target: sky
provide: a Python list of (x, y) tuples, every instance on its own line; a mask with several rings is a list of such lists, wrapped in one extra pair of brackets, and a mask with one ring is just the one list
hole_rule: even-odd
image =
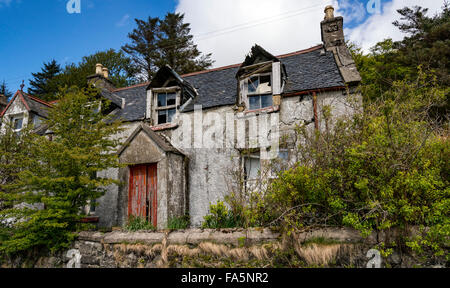
[[(254, 44), (259, 44), (274, 55), (279, 55), (311, 47), (321, 43), (320, 24), (324, 16), (324, 6), (331, 4), (336, 8), (335, 15), (344, 16), (344, 22), (346, 38), (358, 44), (366, 51), (379, 41), (389, 37), (399, 41), (403, 36), (391, 23), (400, 17), (395, 11), (405, 6), (418, 5), (429, 8), (429, 14), (433, 16), (442, 6), (445, 0), (251, 0), (127, 0), (0, 0), (0, 82), (5, 80), (11, 92), (19, 89), (21, 82), (25, 80), (26, 90), (32, 72), (39, 72), (45, 63), (54, 59), (62, 65), (80, 61), (82, 57), (112, 48), (118, 50), (128, 42), (127, 34), (135, 28), (134, 19), (144, 19), (148, 17), (163, 17), (166, 13), (175, 11), (185, 14), (185, 22), (190, 23), (195, 42), (203, 53), (212, 53), (212, 57), (215, 61), (214, 67), (218, 67), (242, 62)], [(69, 13), (67, 7), (68, 1), (80, 1), (80, 13)]]

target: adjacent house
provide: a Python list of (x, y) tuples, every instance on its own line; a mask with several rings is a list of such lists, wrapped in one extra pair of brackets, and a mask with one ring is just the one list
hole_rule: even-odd
[[(344, 42), (343, 17), (334, 17), (334, 9), (328, 5), (325, 10), (325, 20), (321, 22), (322, 44), (306, 49), (283, 55), (275, 56), (258, 45), (253, 47), (242, 63), (179, 76), (170, 66), (162, 67), (150, 82), (125, 88), (116, 89), (109, 79), (107, 69), (98, 63), (95, 74), (87, 80), (100, 89), (102, 96), (113, 102), (112, 115), (123, 121), (124, 132), (116, 136), (123, 139), (124, 145), (117, 152), (125, 168), (107, 170), (102, 173), (121, 181), (122, 185), (108, 187), (108, 192), (91, 207), (89, 213), (98, 217), (99, 225), (105, 227), (122, 226), (131, 215), (145, 217), (159, 228), (165, 228), (171, 218), (189, 215), (193, 226), (201, 225), (211, 203), (215, 203), (233, 192), (246, 193), (262, 177), (273, 177), (271, 170), (263, 176), (261, 172), (275, 159), (287, 162), (296, 161), (293, 151), (299, 140), (295, 138), (295, 126), (305, 124), (314, 129), (321, 129), (325, 125), (320, 112), (325, 105), (331, 107), (333, 116), (350, 115), (354, 112), (353, 101), (361, 98), (354, 91), (361, 79), (350, 53)], [(1, 116), (19, 123), (29, 122), (36, 117), (46, 117), (41, 109), (52, 106), (19, 90)], [(243, 175), (243, 188), (236, 174)]]

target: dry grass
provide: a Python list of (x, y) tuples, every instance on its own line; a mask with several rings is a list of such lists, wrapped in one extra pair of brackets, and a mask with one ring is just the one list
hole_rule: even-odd
[(319, 245), (314, 243), (309, 245), (304, 246), (298, 245), (300, 244), (295, 245), (295, 250), (300, 257), (305, 260), (305, 262), (309, 265), (327, 266), (331, 262), (336, 259), (341, 249), (342, 244), (324, 245)]
[(226, 255), (229, 249), (227, 246), (223, 245), (216, 244), (207, 242), (204, 242), (199, 245), (199, 249), (203, 251), (204, 253), (208, 254), (212, 254), (219, 257)]

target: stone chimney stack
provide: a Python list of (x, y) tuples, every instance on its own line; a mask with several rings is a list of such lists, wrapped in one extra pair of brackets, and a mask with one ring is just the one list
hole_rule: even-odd
[(102, 70), (102, 71), (104, 78), (109, 79), (109, 72), (108, 68), (104, 67)]
[(103, 65), (101, 64), (96, 64), (96, 70), (95, 74), (99, 75), (103, 75)]
[(334, 17), (334, 7), (330, 5), (325, 8), (325, 18), (321, 23), (322, 39), (324, 46), (327, 51), (333, 52), (336, 60), (336, 62), (344, 79), (347, 84), (354, 84), (360, 82), (361, 78), (350, 52), (345, 42), (344, 31), (344, 20), (342, 16)]
[(93, 85), (98, 88), (103, 89), (114, 90), (115, 88), (114, 84), (110, 81), (109, 76), (109, 70), (101, 64), (96, 64), (95, 73), (96, 74), (87, 77), (89, 83)]

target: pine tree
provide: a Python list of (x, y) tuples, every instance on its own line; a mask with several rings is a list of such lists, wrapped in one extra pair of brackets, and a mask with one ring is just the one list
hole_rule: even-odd
[(57, 75), (61, 73), (61, 69), (60, 65), (55, 61), (57, 60), (53, 60), (47, 63), (44, 63), (44, 67), (40, 70), (42, 71), (37, 73), (31, 73), (34, 79), (29, 81), (30, 85), (30, 88), (28, 88), (28, 93), (40, 98), (44, 100), (52, 100), (58, 91), (59, 87), (52, 82), (52, 81)]
[(0, 94), (6, 96), (7, 99), (11, 99), (9, 98), (13, 96), (13, 93), (9, 90), (5, 81), (4, 79), (3, 81), (0, 85)]
[(94, 74), (96, 65), (99, 63), (108, 68), (109, 72), (109, 80), (118, 88), (129, 86), (135, 83), (136, 79), (133, 77), (135, 71), (131, 64), (131, 59), (125, 56), (123, 51), (116, 52), (113, 48), (108, 50), (97, 52), (91, 55), (85, 56), (82, 59), (78, 64), (73, 63), (68, 65), (64, 68), (64, 71), (53, 80), (57, 86), (62, 87), (66, 86), (70, 87), (72, 86), (87, 87), (87, 77)]
[(155, 63), (159, 56), (158, 49), (159, 18), (148, 17), (147, 21), (135, 19), (137, 26), (128, 36), (131, 40), (131, 44), (127, 44), (121, 49), (130, 56), (134, 65), (141, 75), (138, 76), (139, 80), (143, 82), (153, 77), (156, 72), (157, 68)]
[(175, 71), (181, 75), (186, 73), (204, 70), (212, 65), (211, 54), (203, 55), (201, 53), (193, 42), (193, 37), (190, 33), (190, 25), (184, 22), (184, 15), (177, 13), (168, 13), (160, 23), (158, 45), (160, 51), (158, 61), (156, 61), (157, 66), (161, 67), (168, 63)]
[[(87, 205), (89, 200), (96, 199), (104, 194), (108, 185), (119, 184), (114, 180), (109, 178), (93, 177), (99, 172), (111, 168), (120, 167), (118, 157), (115, 152), (120, 142), (111, 137), (121, 131), (119, 122), (110, 122), (109, 117), (99, 113), (93, 108), (101, 103), (96, 97), (98, 90), (90, 88), (86, 89), (71, 88), (60, 93), (59, 102), (50, 112), (45, 124), (56, 135), (51, 138), (34, 134), (26, 163), (15, 182), (8, 186), (9, 193), (2, 195), (3, 201), (10, 207), (21, 203), (22, 209), (8, 208), (0, 212), (0, 219), (15, 219), (10, 227), (2, 228), (7, 238), (0, 242), (0, 253), (15, 253), (29, 250), (33, 248), (56, 250), (62, 248), (67, 248), (69, 243), (73, 240), (82, 215), (81, 210)], [(103, 101), (101, 105), (108, 105)]]
[(141, 80), (147, 80), (152, 78), (159, 68), (167, 64), (171, 66), (177, 73), (182, 74), (204, 70), (212, 65), (211, 54), (205, 55), (201, 53), (193, 42), (193, 37), (190, 33), (190, 24), (184, 22), (184, 15), (176, 13), (168, 13), (163, 20), (156, 18), (149, 17), (147, 21), (136, 19), (137, 28), (127, 36), (131, 39), (131, 43), (122, 47), (123, 51), (130, 55), (136, 68), (140, 71), (141, 76)]

